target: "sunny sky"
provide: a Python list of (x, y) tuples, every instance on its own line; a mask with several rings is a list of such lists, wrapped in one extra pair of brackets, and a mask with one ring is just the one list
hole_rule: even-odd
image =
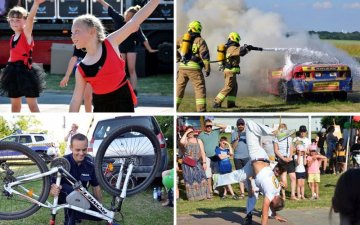
[(288, 31), (299, 31), (303, 30), (310, 31), (308, 30), (339, 32), (343, 31), (348, 32), (360, 31), (360, 1), (352, 0), (340, 0), (326, 1), (320, 0), (316, 1), (310, 0), (265, 0), (245, 0), (248, 7), (253, 7), (265, 12), (272, 12), (280, 14), (288, 28)]

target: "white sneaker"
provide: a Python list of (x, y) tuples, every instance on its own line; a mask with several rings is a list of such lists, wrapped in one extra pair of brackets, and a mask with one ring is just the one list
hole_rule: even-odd
[(254, 189), (254, 195), (256, 198), (257, 200), (259, 197), (259, 189), (260, 188), (256, 187)]

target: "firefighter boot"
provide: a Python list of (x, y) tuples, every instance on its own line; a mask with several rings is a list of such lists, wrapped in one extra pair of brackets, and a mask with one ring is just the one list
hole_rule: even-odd
[(220, 108), (221, 108), (221, 104), (214, 102), (212, 107), (215, 109)]
[(246, 216), (244, 220), (245, 224), (244, 222), (244, 225), (251, 225), (252, 223), (252, 212), (249, 212)]

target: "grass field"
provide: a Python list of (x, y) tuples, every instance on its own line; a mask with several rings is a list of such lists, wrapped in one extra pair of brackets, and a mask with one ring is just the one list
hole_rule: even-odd
[(353, 40), (355, 41), (349, 40), (326, 40), (326, 41), (331, 43), (332, 44), (336, 47), (346, 52), (350, 55), (359, 59), (360, 59), (360, 41)]
[[(207, 111), (216, 112), (360, 112), (360, 103), (358, 99), (357, 94), (348, 98), (352, 100), (342, 102), (342, 101), (333, 100), (327, 101), (312, 101), (304, 99), (299, 99), (298, 101), (291, 103), (287, 103), (283, 102), (281, 98), (276, 96), (270, 95), (262, 95), (257, 96), (238, 96), (236, 102), (237, 107), (228, 109), (227, 108), (213, 109), (212, 107), (213, 101), (215, 96), (211, 97), (207, 97)], [(178, 110), (180, 112), (192, 112), (196, 111), (195, 106), (195, 98), (191, 95), (185, 95), (180, 106)]]
[[(209, 200), (197, 201), (193, 201), (191, 202), (186, 200), (185, 201), (186, 197), (183, 184), (179, 187), (180, 191), (180, 197), (181, 199), (177, 201), (177, 215), (185, 215), (201, 213), (205, 212), (218, 211), (240, 211), (246, 207), (246, 198), (239, 200), (234, 200), (230, 198), (227, 198), (223, 200), (219, 198), (216, 194), (213, 199)], [(285, 200), (285, 209), (316, 208), (326, 208), (330, 209), (331, 204), (331, 200), (333, 196), (335, 186), (339, 176), (328, 174), (330, 175), (321, 175), (320, 189), (319, 193), (321, 198), (317, 200), (305, 200), (297, 201)], [(256, 206), (256, 210), (261, 210), (262, 202), (264, 197), (259, 197)], [(308, 186), (306, 184), (305, 191), (305, 197), (311, 197), (311, 192)], [(233, 186), (233, 190), (237, 193), (239, 193), (239, 184)], [(286, 195), (290, 197), (290, 193), (288, 192), (289, 188), (288, 189)]]
[[(139, 93), (153, 94), (168, 95), (173, 95), (173, 75), (169, 74), (162, 75), (145, 77), (138, 77), (138, 87)], [(68, 93), (72, 93), (74, 89), (75, 81), (74, 76), (71, 76), (67, 87), (63, 88), (59, 87), (59, 84), (64, 75), (62, 74), (48, 74), (46, 79), (47, 85), (47, 90), (58, 91)]]
[[(126, 198), (123, 203), (122, 212), (124, 219), (122, 222), (120, 213), (116, 213), (116, 219), (120, 221), (120, 224), (135, 225), (145, 225), (149, 224), (156, 225), (173, 225), (173, 208), (169, 207), (163, 207), (159, 201), (153, 200), (152, 196), (152, 192), (153, 188), (151, 187), (146, 191)], [(21, 225), (48, 224), (51, 217), (50, 215), (51, 211), (47, 209), (42, 208), (33, 215), (27, 218), (19, 220), (9, 221), (0, 221), (0, 225)], [(63, 224), (64, 218), (63, 210), (61, 209), (57, 215), (56, 224)], [(110, 197), (104, 192), (104, 204), (108, 209), (110, 205)], [(80, 224), (88, 225), (92, 225), (105, 224), (105, 222), (85, 221)], [(5, 202), (1, 202), (1, 204), (6, 204)]]

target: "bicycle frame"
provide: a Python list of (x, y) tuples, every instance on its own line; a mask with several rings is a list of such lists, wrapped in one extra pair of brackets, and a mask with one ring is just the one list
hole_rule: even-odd
[[(52, 211), (52, 217), (53, 225), (55, 222), (55, 218), (57, 211), (64, 208), (68, 208), (105, 220), (111, 225), (114, 221), (115, 212), (106, 208), (89, 193), (82, 185), (82, 183), (78, 181), (67, 171), (61, 167), (56, 167), (45, 173), (37, 173), (29, 174), (17, 177), (15, 181), (4, 185), (4, 189), (10, 194), (14, 194), (19, 195), (29, 201), (39, 205), (39, 206), (51, 209)], [(88, 209), (84, 209), (67, 203), (65, 204), (58, 205), (58, 196), (54, 197), (53, 205), (48, 201), (44, 204), (29, 196), (21, 193), (13, 189), (12, 187), (17, 186), (29, 194), (29, 190), (21, 185), (29, 181), (37, 180), (51, 175), (56, 173), (56, 184), (60, 187), (60, 182), (62, 177), (66, 178), (73, 186), (74, 190), (76, 190), (86, 198), (98, 211)], [(120, 210), (123, 199), (126, 197), (126, 191), (129, 178), (133, 169), (133, 165), (131, 162), (129, 165), (120, 197), (114, 197), (119, 205), (117, 208), (119, 212)], [(124, 166), (122, 164), (118, 177), (122, 177), (123, 168)], [(118, 178), (116, 187), (120, 187), (120, 180)], [(38, 197), (35, 193), (31, 196)]]

